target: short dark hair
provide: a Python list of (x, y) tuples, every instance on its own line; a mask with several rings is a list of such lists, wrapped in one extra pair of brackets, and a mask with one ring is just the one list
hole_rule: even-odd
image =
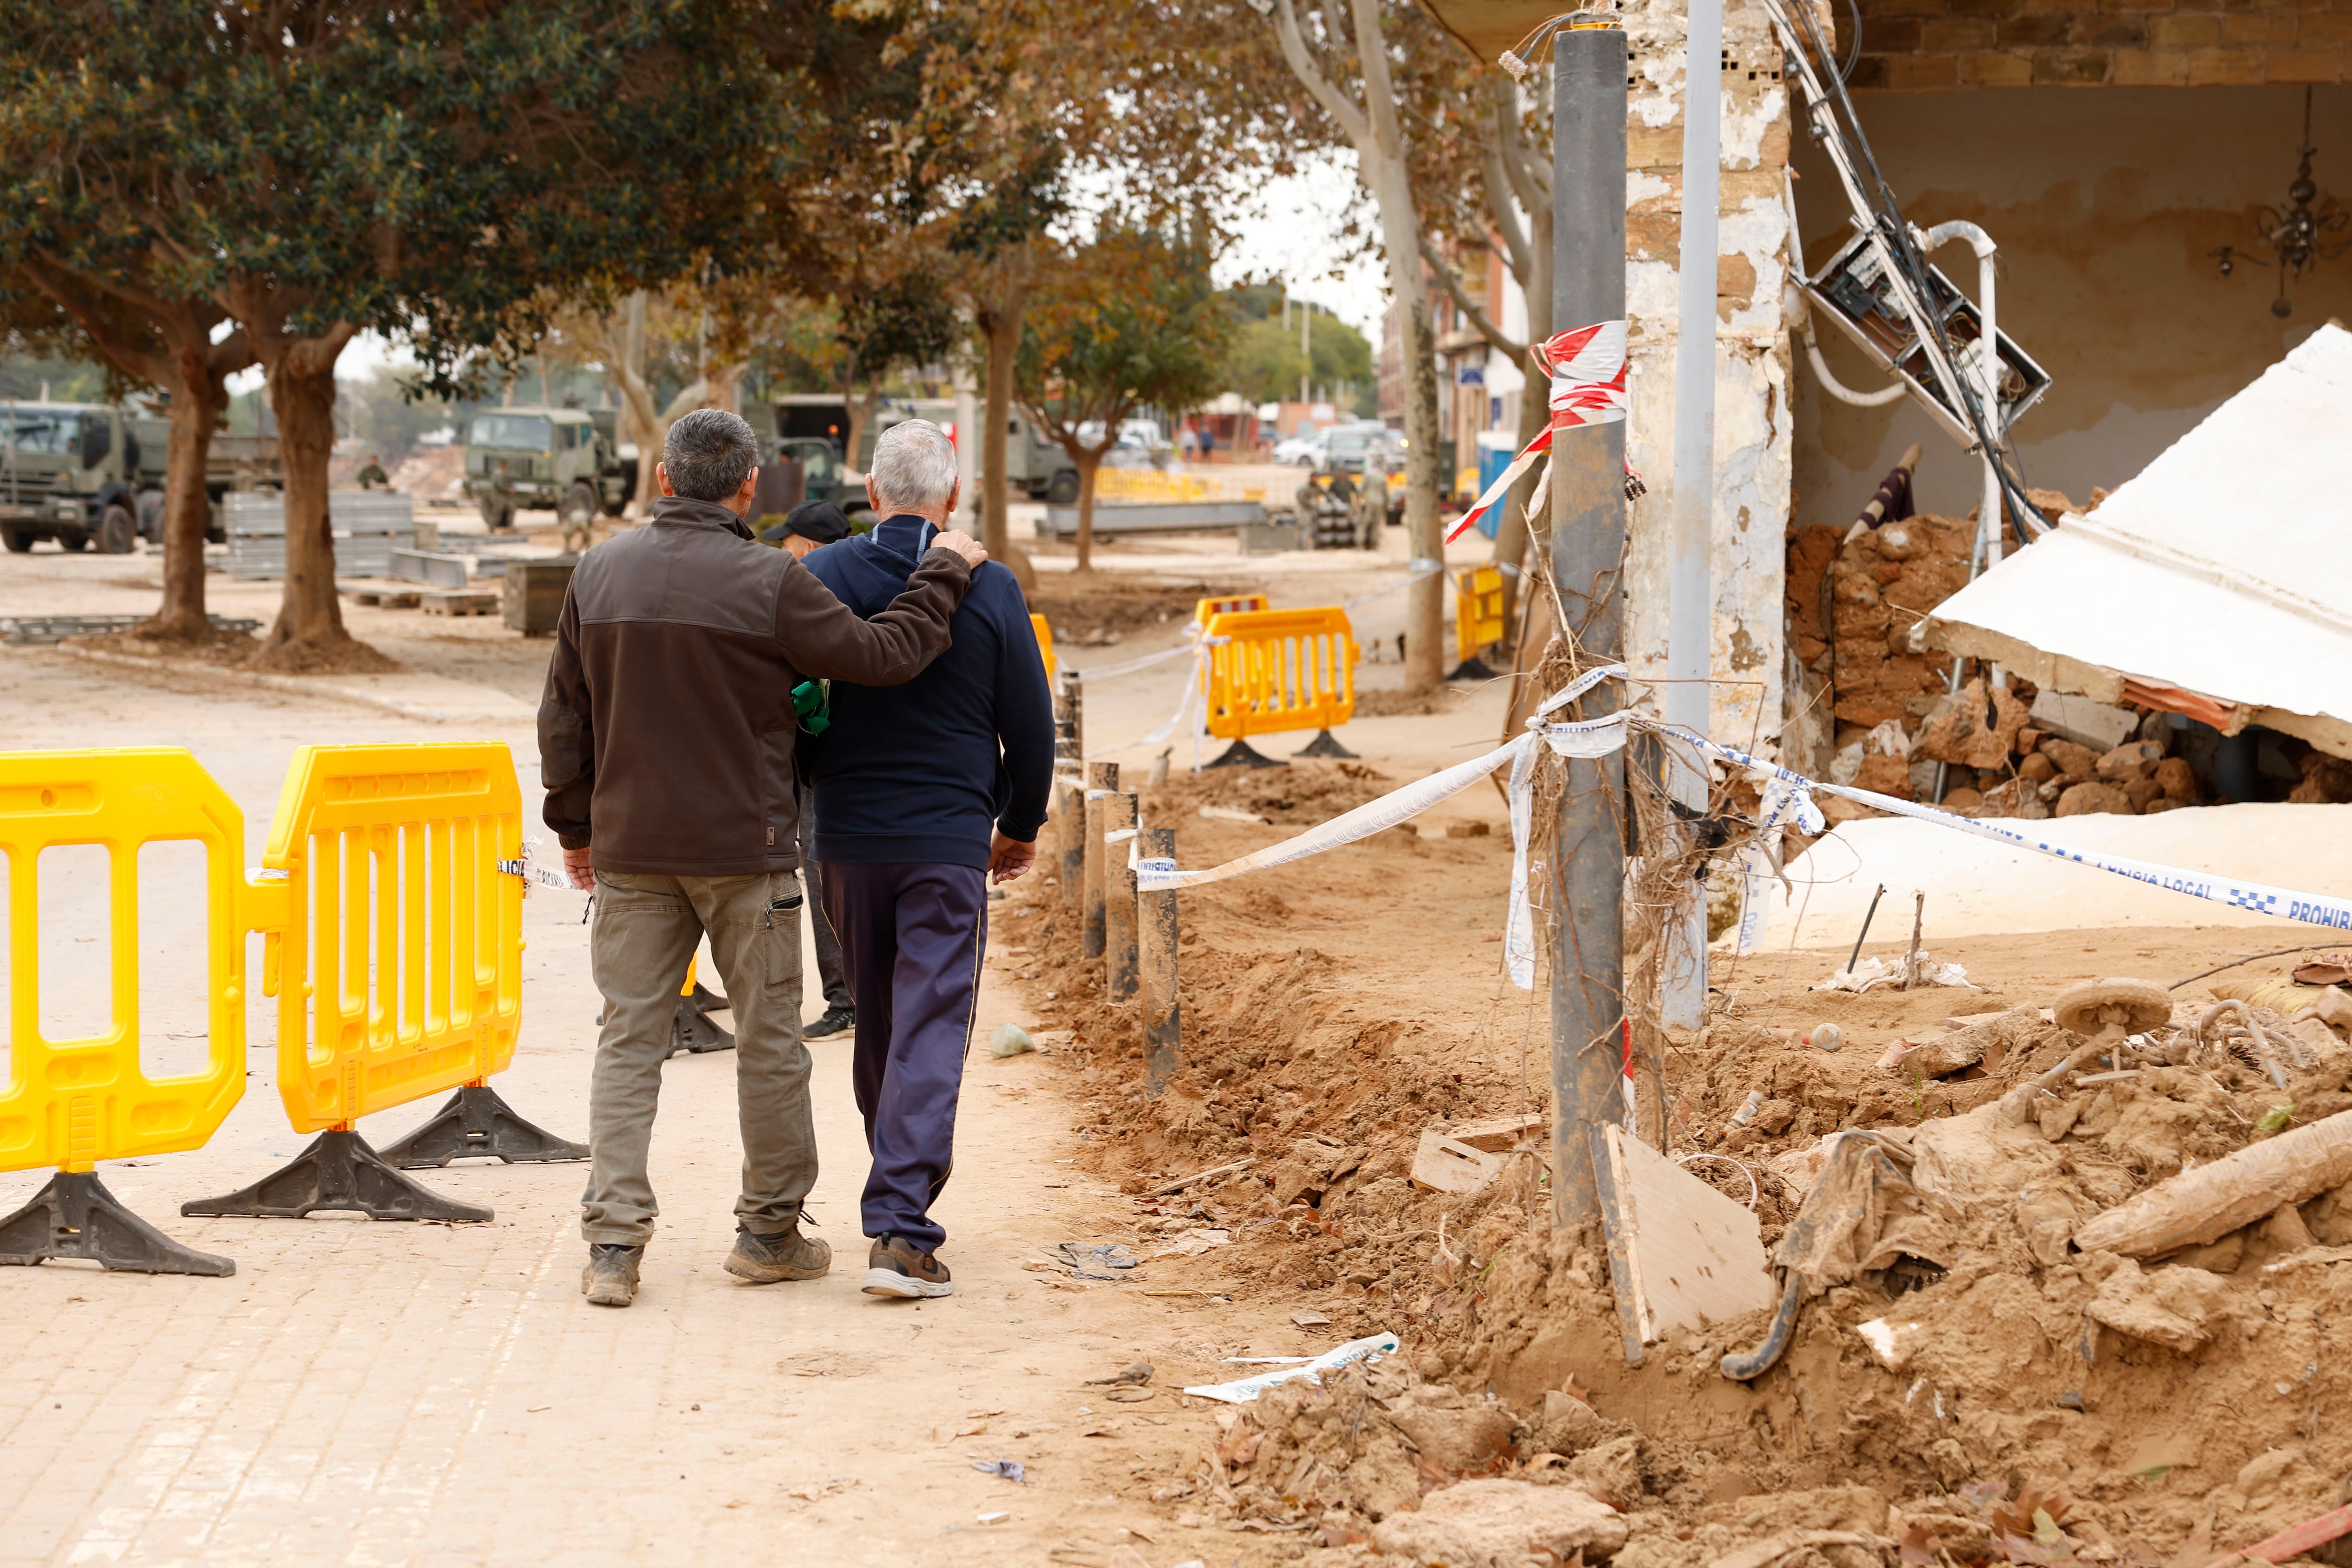
[(684, 413), (670, 427), (664, 444), (662, 459), (671, 488), (677, 496), (714, 502), (732, 498), (759, 458), (757, 442), (750, 424), (735, 413), (705, 407)]

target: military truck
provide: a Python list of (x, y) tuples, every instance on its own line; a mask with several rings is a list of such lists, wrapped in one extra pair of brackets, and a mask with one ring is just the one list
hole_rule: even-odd
[(463, 490), (475, 501), (486, 526), (494, 531), (510, 530), (517, 509), (553, 509), (567, 527), (586, 528), (600, 510), (607, 517), (619, 517), (635, 492), (637, 464), (625, 458), (616, 437), (616, 411), (524, 405), (480, 410), (470, 420), (464, 460)]
[(24, 553), (43, 538), (54, 538), (68, 552), (96, 548), (103, 553), (128, 553), (141, 535), (160, 539), (168, 426), (163, 418), (116, 406), (62, 402), (0, 402), (0, 540), (11, 553)]
[[(870, 465), (873, 446), (882, 431), (910, 418), (922, 417), (951, 428), (955, 419), (953, 401), (942, 399), (887, 399), (866, 423), (855, 460), (845, 449), (848, 410), (841, 399), (824, 394), (793, 394), (778, 400), (773, 407), (780, 450), (811, 440), (830, 441), (841, 466), (861, 474)], [(1016, 413), (1009, 423), (1006, 465), (1009, 487), (1015, 493), (1061, 505), (1075, 504), (1079, 490), (1076, 467), (1061, 446), (1037, 431), (1029, 420)], [(817, 484), (812, 467), (811, 497), (835, 499), (846, 512), (865, 504), (862, 484), (841, 485), (846, 498), (825, 495)]]

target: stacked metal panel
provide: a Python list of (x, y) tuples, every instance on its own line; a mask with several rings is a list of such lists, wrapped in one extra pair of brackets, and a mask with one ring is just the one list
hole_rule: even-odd
[[(412, 497), (404, 492), (353, 490), (331, 491), (328, 508), (334, 543), (337, 577), (367, 578), (388, 576), (393, 550), (412, 548), (415, 534)], [(275, 490), (230, 491), (224, 498), (224, 526), (228, 544), (228, 575), (242, 580), (278, 579), (285, 575), (285, 511), (283, 493)]]

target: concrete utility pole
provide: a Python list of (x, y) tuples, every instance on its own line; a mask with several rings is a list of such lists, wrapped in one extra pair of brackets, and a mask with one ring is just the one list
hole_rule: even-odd
[[(1622, 1105), (1620, 1039), (1622, 998), (1623, 758), (1620, 751), (1594, 760), (1569, 759), (1556, 840), (1553, 906), (1560, 923), (1551, 976), (1552, 1075), (1555, 1101), (1551, 1170), (1555, 1224), (1574, 1228), (1598, 1219), (1599, 1199), (1592, 1161), (1592, 1134)], [(1555, 35), (1554, 330), (1622, 320), (1625, 314), (1625, 177), (1628, 57), (1624, 33), (1613, 19), (1565, 27)], [(1625, 425), (1621, 420), (1555, 431), (1551, 487), (1554, 577), (1569, 622), (1588, 664), (1612, 662), (1622, 655)], [(1580, 702), (1580, 717), (1597, 716), (1622, 706), (1622, 693), (1605, 681)]]
[[(1711, 657), (1711, 552), (1717, 280), (1722, 0), (1688, 0), (1672, 489), (1667, 654), (1669, 683), (1664, 687), (1663, 716), (1704, 737), (1709, 726)], [(1693, 881), (1682, 890), (1683, 902), (1668, 915), (1660, 950), (1661, 1021), (1670, 1029), (1696, 1030), (1706, 1021), (1707, 915), (1702, 883)], [(1666, 790), (1678, 804), (1702, 813), (1707, 805), (1709, 776), (1701, 758), (1685, 748), (1668, 746), (1664, 754)]]

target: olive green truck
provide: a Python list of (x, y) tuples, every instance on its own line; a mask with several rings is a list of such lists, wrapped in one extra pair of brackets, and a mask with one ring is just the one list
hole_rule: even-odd
[(625, 456), (615, 434), (616, 411), (541, 406), (482, 409), (471, 417), (466, 444), (463, 486), (491, 531), (511, 529), (517, 509), (554, 510), (566, 527), (585, 528), (598, 513), (618, 517), (635, 491), (637, 464), (633, 454)]
[[(163, 416), (121, 406), (85, 403), (0, 402), (0, 541), (9, 552), (24, 553), (42, 538), (53, 538), (67, 551), (130, 552), (138, 538), (161, 544), (169, 423)], [(207, 462), (206, 487), (212, 508), (206, 538), (222, 542), (221, 497), (230, 490), (277, 487), (282, 483), (276, 436), (214, 435)]]

